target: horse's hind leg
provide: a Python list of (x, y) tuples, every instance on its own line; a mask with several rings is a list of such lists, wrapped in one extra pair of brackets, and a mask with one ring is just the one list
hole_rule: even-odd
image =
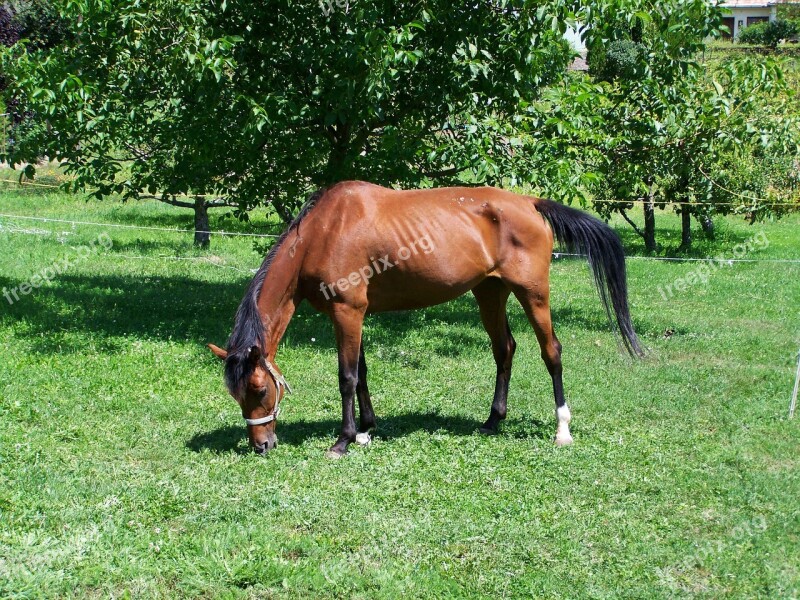
[(472, 290), (478, 303), (483, 324), (491, 340), (493, 353), (497, 368), (495, 390), (489, 418), (480, 429), (480, 433), (489, 434), (496, 433), (499, 423), (506, 417), (507, 405), (507, 398), (513, 358), (516, 347), (507, 319), (506, 309), (507, 301), (510, 291), (502, 281), (494, 278), (488, 278)]
[(358, 382), (356, 388), (359, 406), (359, 432), (356, 436), (356, 441), (361, 444), (367, 444), (370, 440), (369, 431), (376, 427), (376, 422), (367, 383), (367, 368), (365, 359), (363, 337), (360, 348), (358, 370)]
[(545, 278), (543, 291), (539, 285), (534, 288), (514, 288), (515, 295), (523, 306), (527, 316), (535, 331), (541, 350), (541, 355), (551, 376), (556, 406), (557, 430), (555, 440), (556, 445), (563, 446), (573, 442), (569, 428), (571, 417), (570, 411), (565, 401), (562, 378), (561, 345), (557, 338), (552, 325), (549, 303), (549, 286)]

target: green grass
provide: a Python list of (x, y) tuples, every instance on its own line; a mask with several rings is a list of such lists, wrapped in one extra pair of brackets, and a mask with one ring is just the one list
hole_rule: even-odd
[[(495, 367), (471, 297), (424, 311), (370, 318), (366, 330), (367, 356), (379, 427), (372, 444), (335, 463), (322, 457), (338, 432), (340, 411), (332, 330), (327, 320), (306, 308), (295, 317), (277, 359), (296, 393), (286, 400), (278, 429), (279, 448), (264, 459), (248, 452), (239, 410), (224, 390), (220, 365), (203, 344), (225, 342), (240, 297), (260, 259), (247, 238), (213, 238), (211, 252), (194, 251), (189, 234), (108, 229), (114, 246), (77, 264), (48, 285), (10, 305), (0, 296), (0, 597), (278, 598), (537, 597), (551, 598), (796, 597), (800, 588), (800, 470), (797, 463), (800, 419), (786, 420), (800, 336), (800, 264), (738, 264), (720, 269), (709, 281), (665, 300), (657, 290), (697, 268), (697, 263), (629, 260), (632, 313), (650, 357), (636, 363), (620, 354), (581, 261), (558, 259), (552, 269), (554, 319), (564, 348), (566, 390), (573, 412), (574, 447), (556, 449), (551, 387), (532, 332), (514, 303), (510, 320), (519, 344), (506, 421), (497, 437), (480, 437), (475, 430), (488, 414)], [(0, 219), (0, 286), (15, 287), (98, 236), (103, 229)], [(83, 201), (57, 194), (21, 193), (0, 190), (0, 212), (176, 228), (190, 227), (190, 214), (150, 203), (126, 205)], [(800, 217), (750, 227), (733, 218), (719, 220), (717, 243), (701, 242), (697, 253), (721, 254), (763, 229), (771, 244), (751, 258), (800, 258)], [(663, 244), (678, 224), (673, 214), (659, 214)], [(617, 223), (635, 254), (637, 242)]]

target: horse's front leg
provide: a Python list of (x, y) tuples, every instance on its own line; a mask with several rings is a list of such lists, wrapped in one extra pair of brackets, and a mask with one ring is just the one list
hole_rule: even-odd
[(326, 454), (328, 458), (338, 459), (345, 455), (349, 444), (356, 439), (357, 431), (355, 417), (355, 400), (359, 377), (359, 359), (364, 311), (345, 305), (338, 305), (333, 309), (332, 318), (336, 334), (338, 349), (339, 386), (342, 399), (342, 429), (339, 438)]

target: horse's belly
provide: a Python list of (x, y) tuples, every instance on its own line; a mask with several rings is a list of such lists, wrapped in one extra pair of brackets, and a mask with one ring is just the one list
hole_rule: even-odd
[(483, 279), (482, 277), (473, 283), (450, 287), (439, 286), (434, 288), (427, 286), (420, 290), (415, 285), (409, 285), (405, 290), (392, 293), (385, 293), (381, 291), (368, 290), (368, 313), (373, 313), (417, 309), (444, 303), (454, 299), (469, 291)]
[(491, 264), (474, 264), (444, 270), (428, 265), (427, 269), (409, 269), (399, 270), (395, 273), (385, 272), (371, 279), (366, 289), (369, 313), (413, 309), (436, 305), (452, 300), (471, 290), (492, 272)]

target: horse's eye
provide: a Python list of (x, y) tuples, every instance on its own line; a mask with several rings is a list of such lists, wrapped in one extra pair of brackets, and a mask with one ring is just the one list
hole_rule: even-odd
[(268, 389), (267, 387), (263, 387), (265, 388), (260, 388), (258, 391), (259, 394), (263, 396), (266, 396)]

